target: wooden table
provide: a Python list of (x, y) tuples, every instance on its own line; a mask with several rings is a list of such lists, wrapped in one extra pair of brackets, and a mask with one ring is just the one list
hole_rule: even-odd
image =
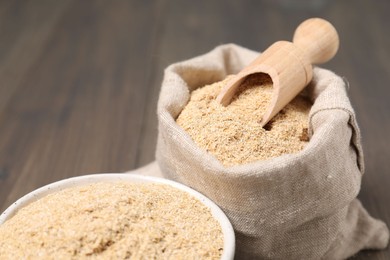
[[(0, 212), (27, 192), (54, 181), (73, 176), (101, 172), (121, 172), (137, 168), (154, 160), (157, 130), (156, 107), (163, 70), (168, 64), (202, 54), (223, 43), (233, 42), (260, 52), (276, 40), (291, 39), (295, 27), (304, 19), (315, 16), (330, 20), (339, 31), (341, 42), (339, 53), (326, 67), (347, 78), (350, 84), (349, 94), (362, 130), (366, 169), (359, 197), (372, 216), (379, 218), (390, 224), (390, 151), (389, 147), (390, 119), (390, 33), (390, 1), (348, 0), (341, 1), (321, 0), (236, 1), (102, 1), (52, 0), (25, 1), (0, 1)], [(367, 251), (359, 254), (355, 259), (390, 259), (390, 249), (382, 251)]]

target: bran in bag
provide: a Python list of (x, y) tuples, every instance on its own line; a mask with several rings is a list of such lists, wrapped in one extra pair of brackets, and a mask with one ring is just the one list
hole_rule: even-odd
[(296, 97), (283, 109), (263, 128), (259, 122), (271, 99), (273, 91), (272, 82), (269, 76), (265, 74), (259, 73), (248, 76), (241, 85), (230, 104), (225, 107), (217, 102), (216, 97), (230, 78), (194, 90), (191, 94), (190, 100), (175, 122), (186, 131), (200, 148), (203, 148), (216, 157), (225, 166), (237, 165), (276, 157), (286, 153), (295, 153), (303, 149), (308, 140), (308, 116), (311, 105), (309, 101), (301, 96)]
[(227, 75), (236, 73), (259, 54), (232, 44), (218, 47), (209, 53), (186, 61), (169, 66), (166, 70), (158, 104), (159, 133), (156, 154), (157, 161), (164, 177), (178, 181), (193, 188), (206, 195), (220, 206), (232, 222), (237, 238), (236, 255), (237, 259), (345, 259), (363, 249), (378, 249), (385, 248), (388, 242), (389, 234), (386, 224), (369, 216), (356, 197), (359, 191), (364, 167), (359, 128), (356, 123), (355, 115), (347, 96), (343, 80), (332, 72), (315, 67), (312, 83), (306, 90), (313, 104), (309, 116), (309, 127), (310, 141), (303, 150), (295, 154), (286, 154), (270, 159), (227, 167), (206, 151), (198, 146), (191, 138), (175, 121), (189, 100), (191, 92), (200, 87), (224, 79)]

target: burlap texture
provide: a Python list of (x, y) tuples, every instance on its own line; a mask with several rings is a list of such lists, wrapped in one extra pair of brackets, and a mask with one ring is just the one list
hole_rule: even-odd
[(180, 182), (195, 189), (209, 197), (220, 206), (230, 219), (236, 232), (237, 244), (236, 259), (344, 259), (363, 249), (384, 249), (388, 243), (389, 233), (384, 223), (369, 216), (356, 197), (359, 191), (364, 167), (359, 128), (356, 123), (355, 115), (348, 98), (343, 80), (332, 72), (315, 67), (313, 81), (304, 92), (314, 101), (310, 114), (310, 128), (311, 138), (304, 150), (296, 154), (288, 154), (272, 159), (231, 167), (225, 167), (214, 157), (196, 145), (187, 133), (176, 124), (175, 120), (189, 100), (190, 92), (197, 88), (223, 79), (229, 74), (236, 73), (257, 56), (258, 53), (230, 44), (221, 46), (204, 55), (182, 62), (171, 65), (166, 69), (158, 104), (159, 131), (156, 158), (164, 177)]

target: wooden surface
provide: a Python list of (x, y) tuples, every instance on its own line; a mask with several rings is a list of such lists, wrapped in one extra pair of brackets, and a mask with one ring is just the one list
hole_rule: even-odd
[[(204, 53), (220, 44), (233, 42), (252, 49), (261, 51), (277, 40), (290, 40), (296, 26), (306, 18), (317, 16), (328, 20), (338, 29), (341, 44), (337, 56), (324, 66), (345, 77), (350, 83), (349, 94), (362, 130), (366, 169), (359, 197), (372, 216), (379, 218), (390, 224), (390, 137), (390, 87), (390, 15), (390, 1), (337, 0), (219, 1), (85, 1), (69, 0), (53, 1), (47, 0), (21, 1), (0, 1), (0, 212), (25, 193), (46, 184), (68, 177), (97, 172), (121, 172), (134, 169), (154, 160), (157, 129), (155, 112), (163, 70), (168, 64)], [(365, 251), (353, 259), (390, 259), (390, 248), (383, 251)]]

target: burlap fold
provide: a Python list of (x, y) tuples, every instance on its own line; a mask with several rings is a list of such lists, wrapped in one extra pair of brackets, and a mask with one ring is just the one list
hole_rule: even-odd
[(220, 206), (230, 219), (235, 229), (237, 240), (236, 259), (344, 259), (365, 248), (378, 249), (385, 248), (388, 242), (389, 232), (384, 223), (369, 216), (356, 197), (359, 192), (364, 165), (359, 131), (354, 112), (347, 96), (344, 82), (340, 77), (327, 70), (315, 68), (313, 81), (304, 92), (314, 101), (309, 117), (311, 138), (304, 150), (296, 154), (288, 154), (272, 159), (231, 167), (224, 167), (216, 158), (197, 146), (186, 132), (175, 123), (176, 118), (188, 102), (191, 90), (221, 80), (229, 74), (236, 73), (257, 56), (258, 53), (230, 44), (221, 46), (204, 55), (182, 62), (171, 65), (166, 69), (158, 104), (159, 133), (156, 155), (157, 161), (164, 177), (183, 183), (206, 195)]

